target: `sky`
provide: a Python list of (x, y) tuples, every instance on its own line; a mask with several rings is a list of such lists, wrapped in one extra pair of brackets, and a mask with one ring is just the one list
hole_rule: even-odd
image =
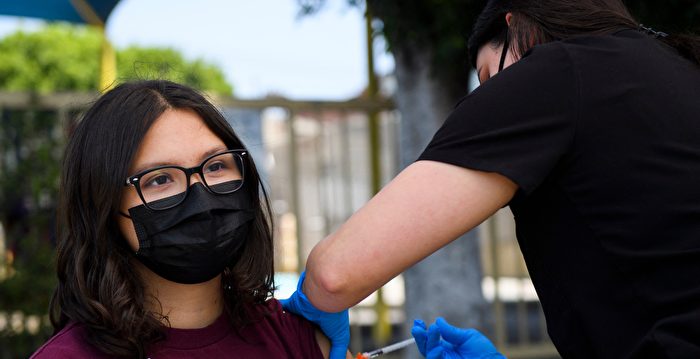
[[(107, 23), (107, 35), (116, 48), (123, 48), (129, 45), (171, 47), (181, 51), (187, 59), (201, 58), (219, 66), (234, 89), (235, 96), (242, 98), (259, 98), (271, 94), (302, 100), (345, 100), (356, 96), (366, 87), (367, 77), (365, 24), (362, 10), (348, 5), (345, 0), (329, 0), (320, 13), (309, 16), (300, 16), (297, 0), (122, 0), (113, 11)], [(43, 22), (24, 18), (0, 16), (0, 37), (21, 29), (26, 31), (39, 28)], [(386, 75), (393, 71), (393, 58), (386, 51), (382, 38), (374, 42), (376, 73)]]

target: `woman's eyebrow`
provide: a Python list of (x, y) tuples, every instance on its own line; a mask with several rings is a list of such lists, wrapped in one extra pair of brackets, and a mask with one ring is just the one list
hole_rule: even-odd
[[(139, 165), (132, 173), (139, 173), (148, 169), (163, 166), (179, 166), (178, 161), (170, 160), (162, 160), (158, 161), (150, 162)], [(200, 162), (205, 160), (206, 158), (219, 152), (223, 152), (229, 149), (225, 146), (217, 146), (203, 153), (200, 157)]]
[(162, 166), (166, 166), (173, 165), (173, 163), (168, 161), (158, 161), (154, 162), (150, 162), (139, 165), (133, 172), (135, 174), (142, 172), (149, 169)]
[(205, 160), (208, 157), (220, 152), (226, 151), (229, 149), (225, 146), (218, 146), (216, 147), (211, 149), (205, 152), (200, 158), (201, 161)]

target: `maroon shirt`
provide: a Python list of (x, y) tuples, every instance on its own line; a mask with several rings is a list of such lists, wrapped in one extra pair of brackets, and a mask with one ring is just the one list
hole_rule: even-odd
[[(300, 317), (284, 311), (277, 300), (272, 299), (258, 308), (261, 313), (266, 307), (272, 313), (236, 332), (225, 315), (220, 316), (214, 323), (202, 329), (181, 329), (165, 328), (166, 340), (155, 344), (148, 353), (149, 359), (172, 358), (200, 358), (204, 359), (225, 358), (323, 358), (315, 337), (315, 328), (311, 323)], [(101, 352), (96, 348), (87, 344), (84, 339), (86, 328), (78, 323), (70, 323), (34, 353), (31, 359), (56, 358), (93, 359), (114, 358)]]

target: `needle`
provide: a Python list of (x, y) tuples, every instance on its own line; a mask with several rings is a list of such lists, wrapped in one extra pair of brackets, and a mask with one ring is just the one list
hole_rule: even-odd
[(362, 356), (366, 358), (375, 358), (382, 355), (398, 350), (402, 349), (415, 343), (415, 339), (411, 338), (385, 347), (368, 352), (362, 353)]

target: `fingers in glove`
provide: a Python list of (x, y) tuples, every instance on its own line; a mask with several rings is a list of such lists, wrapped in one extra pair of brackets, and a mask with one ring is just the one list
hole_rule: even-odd
[(425, 357), (426, 355), (427, 332), (425, 323), (421, 320), (417, 319), (418, 320), (414, 320), (414, 324), (411, 331), (412, 336), (415, 338), (418, 349), (421, 354)]
[(346, 354), (348, 349), (347, 348), (347, 344), (345, 345), (335, 345), (334, 343), (331, 347), (330, 352), (329, 359), (344, 359), (347, 357)]
[(474, 334), (479, 333), (473, 329), (464, 329), (456, 327), (451, 325), (443, 318), (439, 316), (436, 321), (435, 325), (444, 339), (449, 342), (456, 346), (458, 346), (464, 343), (470, 339)]
[(427, 334), (426, 351), (428, 352), (432, 351), (433, 348), (441, 346), (440, 345), (440, 332), (438, 327), (434, 324), (428, 328)]
[(428, 354), (426, 358), (427, 359), (442, 359), (444, 355), (444, 348), (440, 346), (436, 346), (438, 347), (434, 347)]

